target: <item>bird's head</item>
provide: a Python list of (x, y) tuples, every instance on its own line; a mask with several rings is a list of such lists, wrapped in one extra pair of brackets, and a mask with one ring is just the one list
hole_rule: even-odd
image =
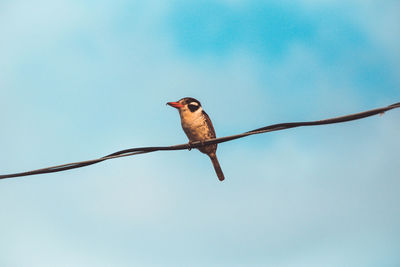
[(181, 114), (184, 113), (188, 112), (193, 113), (201, 112), (202, 110), (201, 103), (197, 100), (193, 98), (189, 97), (186, 97), (181, 99), (176, 102), (168, 102), (167, 105), (169, 105), (177, 109), (178, 109)]

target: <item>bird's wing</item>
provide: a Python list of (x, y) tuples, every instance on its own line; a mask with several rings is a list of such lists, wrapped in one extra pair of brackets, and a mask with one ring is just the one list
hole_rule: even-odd
[(214, 128), (210, 118), (209, 117), (207, 113), (204, 110), (202, 111), (204, 116), (205, 116), (207, 125), (209, 129), (210, 129), (212, 134), (212, 138), (215, 138), (216, 136)]

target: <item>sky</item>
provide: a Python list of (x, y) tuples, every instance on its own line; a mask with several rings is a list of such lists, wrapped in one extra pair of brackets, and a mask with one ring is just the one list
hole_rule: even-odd
[[(396, 0), (326, 0), (258, 1), (227, 0), (179, 1), (3, 0), (0, 4), (0, 174), (25, 171), (65, 163), (96, 158), (126, 148), (187, 143), (187, 139), (181, 128), (178, 112), (164, 103), (188, 96), (198, 99), (213, 121), (217, 136), (232, 135), (274, 123), (323, 119), (390, 105), (400, 101), (400, 2)], [(109, 161), (76, 170), (0, 181), (0, 266), (400, 266), (400, 168), (399, 159), (400, 111), (394, 110), (383, 115), (342, 124), (294, 129), (249, 137), (218, 145), (217, 155), (227, 180), (218, 182), (209, 158), (196, 150), (153, 153)]]

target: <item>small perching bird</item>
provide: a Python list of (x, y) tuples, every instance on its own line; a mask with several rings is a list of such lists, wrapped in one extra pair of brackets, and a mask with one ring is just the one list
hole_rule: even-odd
[[(167, 104), (177, 109), (178, 109), (181, 119), (181, 124), (183, 129), (189, 140), (189, 143), (197, 141), (203, 141), (217, 137), (212, 123), (207, 113), (203, 110), (201, 105), (199, 101), (193, 98), (189, 97), (185, 97), (176, 102), (168, 102)], [(214, 145), (209, 145), (198, 148), (201, 152), (207, 154), (210, 158), (213, 164), (214, 168), (219, 180), (222, 181), (225, 179), (216, 155), (217, 144), (212, 144)]]

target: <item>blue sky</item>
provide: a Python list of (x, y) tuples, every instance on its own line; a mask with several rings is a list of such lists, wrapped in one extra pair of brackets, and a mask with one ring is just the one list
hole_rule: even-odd
[[(198, 98), (212, 119), (218, 136), (234, 134), (273, 123), (322, 119), (392, 104), (400, 100), (400, 1), (351, 0), (346, 2), (333, 0), (255, 1), (226, 0), (198, 2), (190, 1), (79, 1), (19, 0), (0, 2), (0, 51), (1, 173), (17, 172), (64, 163), (94, 158), (122, 149), (140, 146), (181, 144), (188, 141), (181, 128), (177, 112), (164, 104), (188, 96)], [(218, 182), (208, 158), (197, 151), (163, 152), (115, 160), (85, 168), (59, 173), (0, 181), (0, 266), (398, 266), (400, 243), (399, 172), (398, 160), (400, 125), (400, 114), (396, 109), (384, 115), (345, 124), (295, 129), (242, 139), (220, 145), (217, 153), (226, 178), (223, 183)]]

